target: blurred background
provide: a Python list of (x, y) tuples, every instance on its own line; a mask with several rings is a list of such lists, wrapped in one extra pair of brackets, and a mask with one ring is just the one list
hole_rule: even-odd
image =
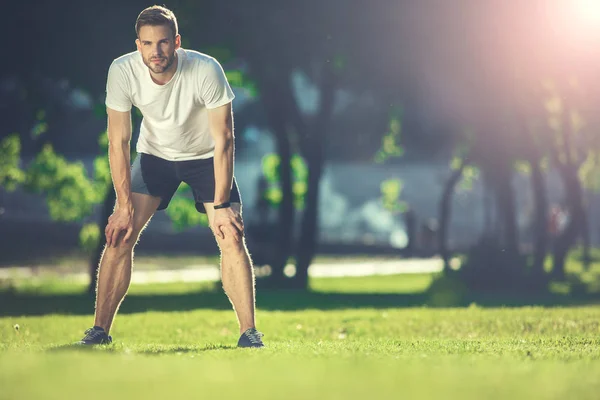
[[(176, 13), (183, 47), (207, 53), (221, 61), (235, 93), (236, 175), (243, 199), (248, 245), (253, 256), (260, 286), (308, 289), (310, 276), (359, 275), (411, 272), (438, 272), (440, 278), (432, 283), (448, 290), (542, 292), (553, 289), (572, 294), (590, 294), (599, 290), (600, 200), (600, 0), (451, 0), (208, 1), (174, 0), (163, 4)], [(104, 238), (102, 232), (115, 203), (107, 158), (105, 87), (108, 68), (114, 58), (135, 50), (135, 20), (141, 9), (154, 4), (146, 1), (25, 1), (7, 3), (2, 26), (3, 50), (0, 91), (0, 280), (49, 272), (89, 282), (91, 289)], [(202, 215), (196, 212), (189, 192), (183, 184), (168, 209), (155, 215), (136, 249), (138, 281), (172, 279), (218, 279), (218, 249)], [(142, 115), (134, 109), (134, 140), (139, 127)]]

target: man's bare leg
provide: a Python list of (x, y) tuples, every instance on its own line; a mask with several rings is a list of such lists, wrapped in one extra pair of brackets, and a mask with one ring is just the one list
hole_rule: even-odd
[(105, 332), (109, 332), (118, 309), (128, 290), (131, 281), (133, 250), (141, 232), (160, 204), (160, 198), (144, 194), (132, 193), (131, 199), (134, 211), (133, 220), (133, 233), (128, 243), (123, 243), (121, 236), (116, 247), (106, 247), (101, 258), (98, 278), (95, 317), (94, 325), (103, 328)]
[[(221, 253), (221, 271), (223, 287), (228, 297), (232, 304), (238, 319), (240, 330), (240, 334), (251, 328), (255, 328), (255, 279), (250, 257), (244, 240), (237, 242), (232, 236), (226, 236), (224, 240), (216, 236)], [(213, 204), (209, 203), (204, 203), (210, 221), (212, 221), (214, 214)], [(232, 207), (241, 212), (241, 205), (238, 203), (232, 203)]]

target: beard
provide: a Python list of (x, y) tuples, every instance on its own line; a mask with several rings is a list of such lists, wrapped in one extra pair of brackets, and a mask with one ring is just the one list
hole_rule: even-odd
[[(175, 52), (169, 56), (153, 57), (148, 58), (144, 60), (145, 65), (153, 72), (157, 74), (163, 73), (169, 69), (172, 65), (175, 60)], [(159, 63), (155, 63), (154, 60), (159, 60)]]

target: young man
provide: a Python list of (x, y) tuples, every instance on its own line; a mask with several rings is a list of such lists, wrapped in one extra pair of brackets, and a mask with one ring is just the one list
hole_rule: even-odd
[[(207, 213), (210, 225), (221, 251), (221, 267), (223, 287), (236, 312), (240, 328), (239, 347), (263, 347), (262, 334), (255, 329), (255, 300), (253, 271), (244, 240), (244, 228), (241, 216), (241, 200), (233, 174), (234, 140), (231, 102), (234, 96), (220, 65), (213, 57), (182, 48), (175, 15), (164, 7), (154, 6), (141, 11), (136, 22), (137, 50), (114, 60), (108, 71), (106, 103), (108, 116), (109, 157), (112, 178), (117, 197), (116, 205), (105, 229), (107, 244), (101, 260), (98, 279), (95, 322), (79, 343), (87, 345), (112, 343), (109, 334), (113, 320), (130, 284), (132, 268), (133, 249), (141, 232), (156, 210), (164, 210), (182, 181), (192, 187), (198, 211)], [(138, 107), (143, 116), (137, 148), (138, 155), (130, 169), (131, 105)]]

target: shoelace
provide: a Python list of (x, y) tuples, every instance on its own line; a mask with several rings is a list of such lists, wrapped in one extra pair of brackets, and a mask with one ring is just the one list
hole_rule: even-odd
[(105, 332), (103, 331), (96, 330), (92, 328), (89, 328), (89, 329), (85, 331), (85, 336), (84, 340), (91, 340), (95, 339), (100, 336)]
[(246, 335), (253, 344), (258, 344), (262, 342), (261, 339), (264, 335), (261, 333), (255, 330), (254, 331), (248, 332), (247, 331)]

